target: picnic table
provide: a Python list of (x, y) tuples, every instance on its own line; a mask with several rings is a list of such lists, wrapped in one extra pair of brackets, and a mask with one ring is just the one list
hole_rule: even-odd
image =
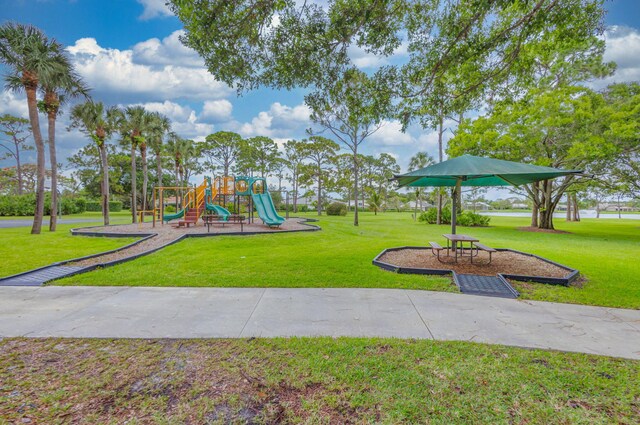
[[(450, 244), (453, 251), (454, 252), (455, 262), (457, 262), (458, 256), (463, 257), (464, 255), (464, 243), (469, 243), (469, 256), (473, 261), (473, 253), (474, 243), (478, 243), (479, 239), (471, 236), (458, 234), (442, 234), (447, 240), (447, 252), (449, 252)], [(458, 250), (458, 243), (461, 246)], [(476, 256), (477, 254), (477, 248), (476, 250)]]
[(212, 215), (203, 215), (202, 219), (204, 223), (207, 227), (207, 231), (210, 232), (210, 226), (214, 224), (222, 224), (223, 228), (227, 224), (240, 224), (241, 232), (243, 232), (243, 226), (245, 222), (246, 218), (244, 215), (237, 215), (233, 214), (228, 216)]

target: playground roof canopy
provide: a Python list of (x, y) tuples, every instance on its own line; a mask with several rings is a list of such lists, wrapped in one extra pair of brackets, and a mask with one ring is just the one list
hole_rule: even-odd
[(521, 163), (490, 158), (479, 157), (470, 155), (463, 155), (409, 173), (393, 176), (400, 186), (421, 187), (427, 186), (434, 187), (455, 187), (458, 181), (461, 186), (515, 186), (572, 174), (579, 174), (583, 171), (573, 170), (567, 170)]

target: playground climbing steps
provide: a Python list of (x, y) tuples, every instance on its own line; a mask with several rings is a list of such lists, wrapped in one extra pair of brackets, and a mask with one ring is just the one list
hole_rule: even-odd
[(185, 198), (186, 212), (183, 219), (178, 222), (178, 227), (188, 227), (192, 224), (195, 225), (205, 209), (205, 204), (208, 184), (205, 178), (202, 184), (195, 188), (195, 189), (188, 192)]

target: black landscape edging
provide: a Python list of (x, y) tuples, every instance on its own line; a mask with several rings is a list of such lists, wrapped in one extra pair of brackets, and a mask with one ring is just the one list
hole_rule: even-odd
[[(521, 281), (526, 281), (549, 284), (568, 286), (579, 277), (579, 271), (566, 266), (536, 255), (506, 248), (495, 249), (500, 252), (511, 252), (536, 258), (548, 263), (564, 269), (570, 272), (567, 276), (560, 278), (538, 276), (516, 275), (498, 273), (498, 277), (505, 280), (510, 279)], [(452, 274), (454, 283), (460, 288), (455, 272), (450, 269), (434, 269), (422, 268), (402, 267), (381, 261), (380, 257), (384, 256), (387, 252), (391, 252), (408, 249), (431, 250), (431, 247), (417, 246), (404, 246), (385, 249), (374, 258), (372, 264), (385, 270), (391, 271), (400, 274), (442, 275)]]

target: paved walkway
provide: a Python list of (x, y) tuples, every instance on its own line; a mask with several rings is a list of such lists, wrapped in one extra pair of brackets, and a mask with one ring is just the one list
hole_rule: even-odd
[[(6, 228), (29, 227), (33, 225), (33, 219), (12, 219), (8, 220), (0, 220), (0, 228)], [(82, 223), (99, 222), (99, 219), (60, 219), (56, 222), (59, 224), (73, 224)], [(49, 220), (44, 218), (43, 222), (43, 226), (49, 226)]]
[(482, 297), (439, 292), (381, 289), (174, 288), (108, 287), (2, 287), (0, 291), (0, 336), (58, 337), (154, 338), (264, 337), (285, 336), (369, 336), (470, 341), (580, 352), (640, 359), (640, 310), (630, 310)]

